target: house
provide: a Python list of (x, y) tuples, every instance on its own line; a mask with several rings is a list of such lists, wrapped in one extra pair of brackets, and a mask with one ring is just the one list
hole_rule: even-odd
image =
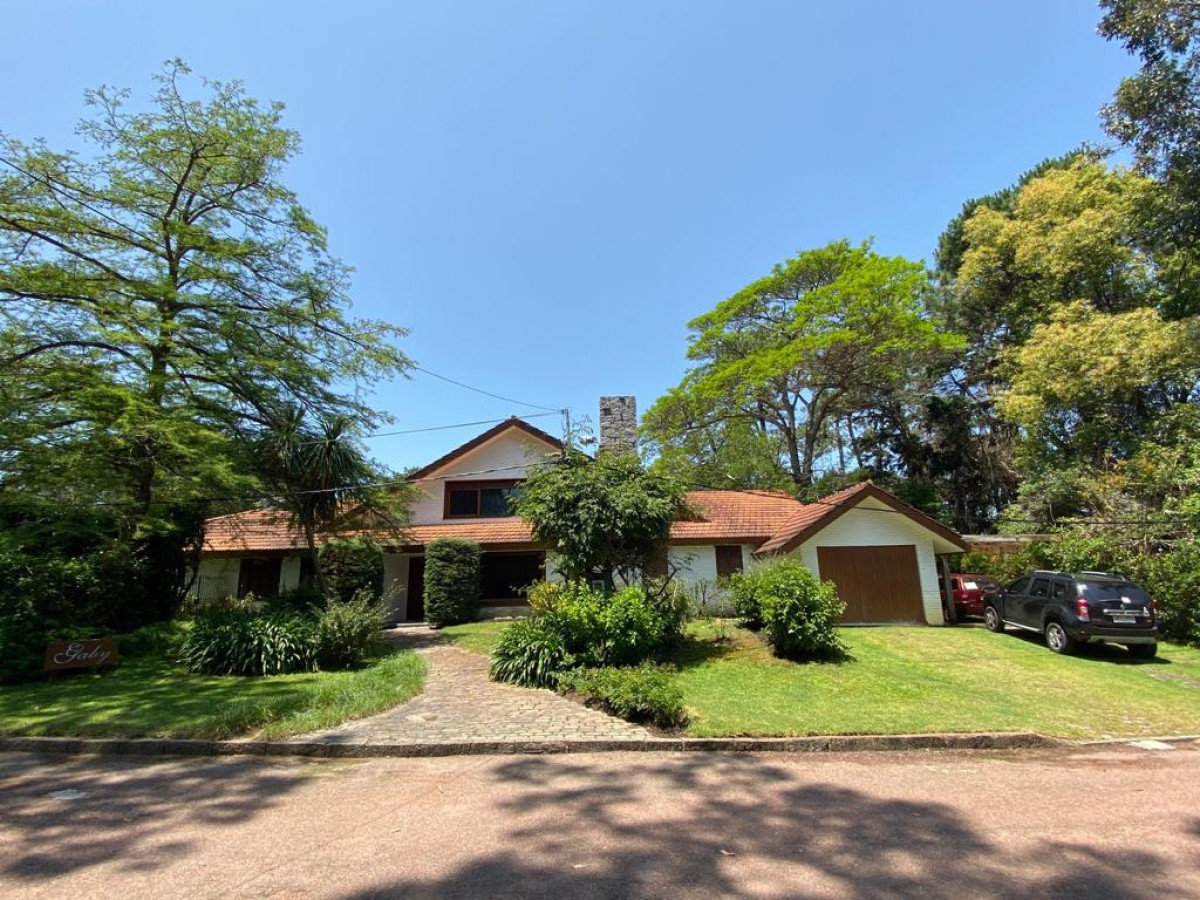
[[(754, 559), (777, 554), (793, 554), (821, 578), (834, 581), (847, 607), (846, 622), (943, 622), (943, 603), (938, 584), (938, 560), (966, 549), (959, 535), (868, 481), (812, 503), (801, 503), (783, 493), (767, 491), (703, 490), (688, 493), (693, 515), (672, 525), (665, 564), (696, 591), (713, 597), (718, 580), (751, 564)], [(562, 452), (560, 439), (516, 417), (493, 427), (409, 475), (418, 493), (409, 528), (385, 544), (385, 591), (394, 621), (415, 621), (423, 618), (424, 546), (442, 537), (469, 538), (482, 545), (485, 615), (525, 606), (519, 590), (536, 580), (555, 577), (552, 558), (532, 538), (530, 524), (508, 513), (507, 499), (533, 467)], [(254, 510), (212, 519), (208, 523), (193, 592), (202, 600), (253, 591), (261, 596), (298, 586), (307, 573), (304, 538), (283, 512)], [(632, 398), (602, 398), (600, 421), (600, 448), (633, 446), (637, 428)]]

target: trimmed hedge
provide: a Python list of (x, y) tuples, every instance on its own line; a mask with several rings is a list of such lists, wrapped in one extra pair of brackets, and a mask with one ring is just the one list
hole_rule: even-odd
[(636, 667), (626, 668), (609, 667), (584, 669), (563, 673), (559, 678), (559, 690), (577, 693), (588, 705), (597, 706), (612, 714), (630, 721), (647, 723), (662, 728), (671, 728), (685, 725), (687, 718), (683, 704), (683, 695), (673, 678), (673, 669), (646, 663)]
[(470, 622), (477, 618), (481, 603), (482, 581), (482, 550), (479, 544), (469, 540), (446, 538), (432, 541), (425, 550), (424, 603), (426, 621), (436, 627)]

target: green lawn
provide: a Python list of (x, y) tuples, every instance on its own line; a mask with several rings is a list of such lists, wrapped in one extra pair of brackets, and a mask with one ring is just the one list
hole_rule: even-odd
[(499, 621), (491, 620), (441, 628), (438, 633), (442, 638), (466, 650), (485, 655), (490, 655), (504, 630), (510, 625), (511, 621)]
[(249, 735), (265, 738), (278, 738), (323, 728), (392, 707), (419, 693), (424, 679), (425, 662), (413, 652), (391, 652), (358, 671), (305, 673), (262, 678), (193, 676), (160, 659), (129, 658), (108, 674), (75, 674), (46, 682), (0, 687), (0, 735), (127, 737), (142, 736), (220, 739)]
[[(1131, 662), (1120, 648), (1090, 647), (1071, 657), (1056, 656), (1033, 636), (991, 634), (980, 628), (846, 628), (841, 631), (852, 658), (843, 663), (802, 665), (774, 659), (756, 635), (731, 625), (701, 621), (689, 626), (688, 640), (678, 654), (679, 680), (691, 718), (689, 733), (697, 736), (780, 735), (1031, 730), (1071, 739), (1200, 733), (1200, 650), (1163, 643), (1157, 661)], [(507, 623), (487, 622), (445, 629), (443, 634), (464, 648), (487, 653)]]

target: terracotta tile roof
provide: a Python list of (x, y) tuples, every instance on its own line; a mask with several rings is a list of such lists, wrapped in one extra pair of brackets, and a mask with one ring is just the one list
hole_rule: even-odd
[(531, 528), (528, 522), (518, 517), (478, 519), (465, 522), (425, 525), (412, 525), (404, 530), (402, 538), (404, 543), (412, 545), (424, 545), (440, 538), (462, 538), (474, 540), (483, 545), (496, 544), (532, 544)]
[[(800, 506), (793, 498), (777, 492), (698, 491), (688, 493), (688, 502), (696, 514), (691, 520), (675, 522), (671, 529), (671, 540), (696, 542), (701, 541), (741, 540), (756, 544), (774, 534)], [(303, 534), (290, 521), (286, 513), (273, 510), (252, 510), (209, 519), (202, 552), (224, 554), (304, 550)], [(409, 545), (423, 545), (442, 537), (467, 538), (485, 545), (532, 544), (531, 527), (524, 519), (507, 517), (434, 524), (410, 525), (397, 541)], [(398, 542), (389, 536), (388, 543)]]
[(875, 485), (869, 480), (824, 497), (813, 503), (803, 505), (770, 539), (756, 550), (756, 555), (763, 555), (775, 552), (788, 552), (855, 506), (867, 496), (877, 499), (898, 513), (906, 516), (921, 526), (937, 534), (949, 542), (964, 550), (966, 545), (960, 536), (936, 520)]
[(801, 536), (823, 520), (839, 511), (836, 505), (850, 501), (863, 492), (871, 482), (867, 481), (850, 487), (823, 498), (818, 503), (798, 504), (798, 508), (756, 552), (762, 554), (778, 551), (797, 537)]
[(740, 539), (750, 543), (759, 543), (774, 534), (801, 508), (801, 504), (789, 495), (774, 491), (694, 491), (687, 494), (688, 504), (699, 514), (691, 520), (677, 521), (672, 525), (670, 534), (671, 540), (697, 542), (702, 540), (725, 541)]
[(251, 510), (209, 519), (206, 523), (202, 553), (222, 553), (278, 551), (285, 550), (304, 550), (305, 542), (301, 530), (293, 525), (288, 514), (277, 510)]
[[(672, 543), (739, 543), (760, 544), (756, 553), (787, 552), (853, 507), (865, 495), (873, 496), (954, 544), (965, 548), (962, 538), (931, 518), (867, 481), (806, 505), (779, 491), (692, 491), (686, 497), (694, 515), (688, 519), (675, 522), (669, 531)], [(290, 521), (286, 513), (273, 510), (252, 510), (208, 520), (203, 549), (204, 553), (232, 555), (241, 553), (301, 551), (305, 547), (302, 534)], [(400, 536), (376, 534), (384, 543), (418, 546), (446, 537), (473, 539), (485, 546), (533, 545), (530, 525), (516, 516), (408, 526)]]

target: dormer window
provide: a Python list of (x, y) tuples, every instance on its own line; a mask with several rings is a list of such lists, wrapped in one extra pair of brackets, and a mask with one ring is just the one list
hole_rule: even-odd
[(513, 515), (509, 508), (509, 499), (519, 491), (519, 480), (506, 480), (502, 481), (478, 481), (450, 482), (446, 484), (444, 518), (488, 518), (507, 517)]

